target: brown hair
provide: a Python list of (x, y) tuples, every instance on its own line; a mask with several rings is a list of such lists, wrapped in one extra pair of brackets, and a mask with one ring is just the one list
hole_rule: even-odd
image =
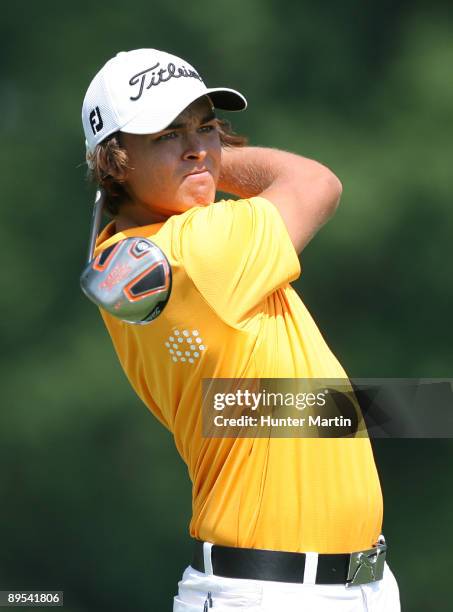
[[(126, 151), (121, 145), (120, 132), (116, 132), (96, 146), (93, 152), (87, 154), (88, 169), (87, 176), (88, 180), (97, 184), (104, 188), (106, 195), (105, 211), (112, 217), (118, 214), (121, 204), (128, 197), (124, 185), (126, 180), (128, 165), (128, 159)], [(220, 138), (221, 146), (226, 147), (245, 146), (248, 142), (247, 137), (235, 133), (228, 121), (217, 118), (215, 121)]]

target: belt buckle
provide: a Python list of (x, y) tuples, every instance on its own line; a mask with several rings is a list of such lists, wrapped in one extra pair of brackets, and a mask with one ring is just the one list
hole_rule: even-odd
[(387, 547), (383, 536), (373, 548), (359, 552), (351, 553), (348, 570), (346, 586), (353, 586), (381, 580), (383, 576)]

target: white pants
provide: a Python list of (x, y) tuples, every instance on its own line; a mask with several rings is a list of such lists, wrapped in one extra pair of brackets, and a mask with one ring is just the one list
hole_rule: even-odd
[(400, 612), (399, 590), (395, 578), (388, 565), (385, 563), (383, 579), (369, 584), (346, 587), (342, 585), (324, 585), (298, 584), (268, 581), (225, 578), (211, 574), (202, 573), (188, 566), (178, 584), (178, 594), (174, 599), (173, 612), (202, 612), (209, 593), (211, 594), (212, 608), (208, 607), (208, 612), (218, 612), (242, 609), (252, 612)]

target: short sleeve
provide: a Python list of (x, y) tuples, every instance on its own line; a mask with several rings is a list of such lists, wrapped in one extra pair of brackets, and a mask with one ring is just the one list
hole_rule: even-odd
[(220, 317), (229, 322), (239, 323), (270, 294), (299, 277), (301, 269), (298, 257), (279, 211), (271, 202), (261, 197), (254, 197), (249, 199), (220, 201), (205, 207), (198, 207), (185, 217), (179, 232), (179, 256), (186, 272), (198, 290)]

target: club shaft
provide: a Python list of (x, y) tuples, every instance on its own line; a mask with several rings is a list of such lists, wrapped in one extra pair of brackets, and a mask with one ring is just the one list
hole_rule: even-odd
[(103, 189), (98, 189), (96, 193), (95, 203), (94, 204), (92, 217), (89, 242), (87, 258), (87, 263), (90, 263), (93, 258), (96, 242), (102, 218), (103, 207), (105, 196)]

